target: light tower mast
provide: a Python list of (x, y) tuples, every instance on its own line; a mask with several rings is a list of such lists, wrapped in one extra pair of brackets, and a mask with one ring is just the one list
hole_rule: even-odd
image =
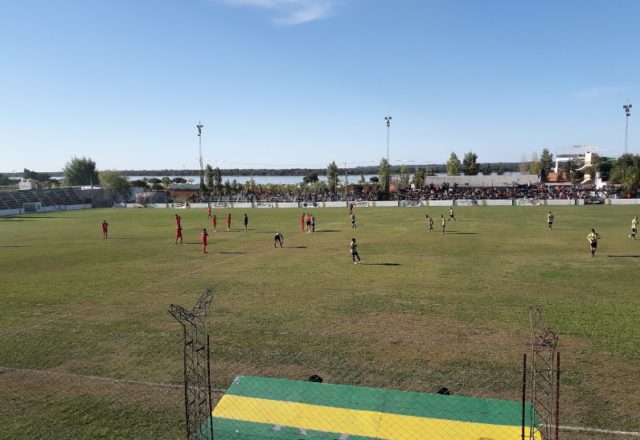
[(625, 143), (624, 154), (626, 155), (628, 152), (628, 121), (631, 114), (631, 112), (632, 104), (629, 104), (627, 100), (627, 104), (623, 105), (623, 109), (625, 112), (626, 119), (625, 128)]
[(204, 182), (204, 171), (203, 167), (202, 146), (201, 142), (202, 136), (202, 130), (203, 126), (200, 121), (199, 121), (196, 127), (198, 132), (199, 152), (199, 157), (200, 175), (199, 173), (200, 181), (200, 187), (202, 187)]

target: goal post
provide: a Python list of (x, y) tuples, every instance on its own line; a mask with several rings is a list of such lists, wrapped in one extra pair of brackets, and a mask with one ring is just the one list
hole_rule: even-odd
[(41, 202), (27, 202), (23, 203), (23, 210), (25, 213), (38, 212), (42, 211), (42, 206)]

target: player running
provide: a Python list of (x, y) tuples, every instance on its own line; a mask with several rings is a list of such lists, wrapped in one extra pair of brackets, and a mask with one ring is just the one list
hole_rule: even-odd
[(207, 251), (208, 239), (208, 235), (209, 235), (205, 227), (203, 230), (200, 234), (200, 240), (202, 244), (203, 248), (203, 252), (204, 254), (208, 253)]
[(595, 257), (598, 241), (602, 237), (594, 230), (596, 229), (591, 229), (591, 231), (587, 236), (587, 238), (588, 242), (589, 240), (592, 257)]
[(227, 231), (230, 231), (231, 225), (231, 214), (229, 213), (226, 220)]
[[(357, 248), (356, 238), (352, 238), (352, 240), (350, 244), (350, 254), (352, 258), (354, 264), (358, 264), (361, 263), (361, 260), (358, 253)], [(357, 262), (356, 260), (357, 257)]]
[(283, 245), (283, 235), (279, 232), (275, 234), (274, 239), (274, 248), (278, 247), (277, 246), (278, 243), (282, 249)]
[(454, 212), (452, 207), (449, 207), (449, 219), (447, 220), (451, 221), (452, 220), (457, 222), (456, 218), (455, 217)]
[(213, 232), (217, 232), (217, 218), (215, 214), (213, 214), (212, 219), (212, 224)]
[(101, 225), (102, 229), (103, 238), (106, 239), (108, 238), (108, 226), (109, 226), (105, 219), (102, 223)]
[(447, 221), (444, 216), (445, 215), (441, 214), (441, 230), (442, 234), (445, 234), (446, 227), (446, 223)]
[(631, 237), (634, 241), (636, 239), (638, 223), (639, 221), (638, 217), (637, 216), (633, 218), (631, 222), (631, 233), (629, 236), (630, 239)]
[(178, 244), (178, 239), (180, 240), (180, 244), (183, 244), (183, 237), (182, 232), (183, 228), (179, 225), (177, 226), (176, 227), (176, 235), (175, 244)]
[(552, 228), (555, 217), (550, 210), (547, 215), (547, 219), (548, 227), (549, 230), (552, 230)]
[(245, 232), (249, 231), (248, 230), (248, 227), (249, 219), (247, 214), (245, 212), (243, 222)]
[(427, 213), (426, 218), (426, 220), (429, 227), (428, 232), (432, 232), (434, 230), (433, 228), (434, 222), (432, 217), (430, 217)]

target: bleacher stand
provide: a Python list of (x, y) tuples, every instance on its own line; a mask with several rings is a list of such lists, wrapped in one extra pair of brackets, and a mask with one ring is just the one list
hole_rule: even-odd
[(34, 202), (39, 202), (43, 208), (48, 207), (75, 205), (83, 204), (81, 197), (74, 188), (62, 188), (58, 189), (33, 190), (11, 191), (4, 191), (0, 192), (0, 210), (21, 209), (25, 203)]

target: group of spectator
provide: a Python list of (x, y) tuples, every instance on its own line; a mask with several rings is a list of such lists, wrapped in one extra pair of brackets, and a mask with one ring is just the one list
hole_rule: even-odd
[[(593, 185), (550, 185), (542, 183), (509, 187), (475, 187), (463, 185), (445, 183), (441, 185), (430, 184), (421, 189), (400, 189), (399, 192), (390, 194), (390, 199), (410, 200), (414, 201), (427, 200), (446, 200), (457, 199), (480, 200), (511, 199), (534, 199), (539, 200), (556, 199), (619, 198), (640, 198), (640, 191), (636, 194), (627, 194), (620, 185), (610, 185), (598, 189)], [(379, 194), (375, 186), (356, 192), (351, 191), (345, 197), (345, 193), (335, 193), (325, 190), (317, 193), (304, 189), (288, 191), (274, 191), (259, 186), (253, 189), (243, 190), (237, 194), (229, 197), (233, 197), (235, 201), (268, 202), (299, 202), (312, 204), (330, 201), (372, 201), (379, 200)]]
[(535, 199), (539, 200), (554, 199), (584, 199), (596, 197), (604, 199), (609, 198), (620, 198), (639, 197), (640, 194), (627, 194), (620, 185), (606, 186), (599, 189), (592, 185), (549, 185), (542, 183), (531, 185), (508, 187), (478, 187), (460, 186), (456, 184), (450, 185), (446, 183), (442, 185), (429, 185), (422, 189), (412, 189), (400, 192), (400, 198), (407, 200), (440, 200), (463, 199), (475, 200), (516, 199)]

